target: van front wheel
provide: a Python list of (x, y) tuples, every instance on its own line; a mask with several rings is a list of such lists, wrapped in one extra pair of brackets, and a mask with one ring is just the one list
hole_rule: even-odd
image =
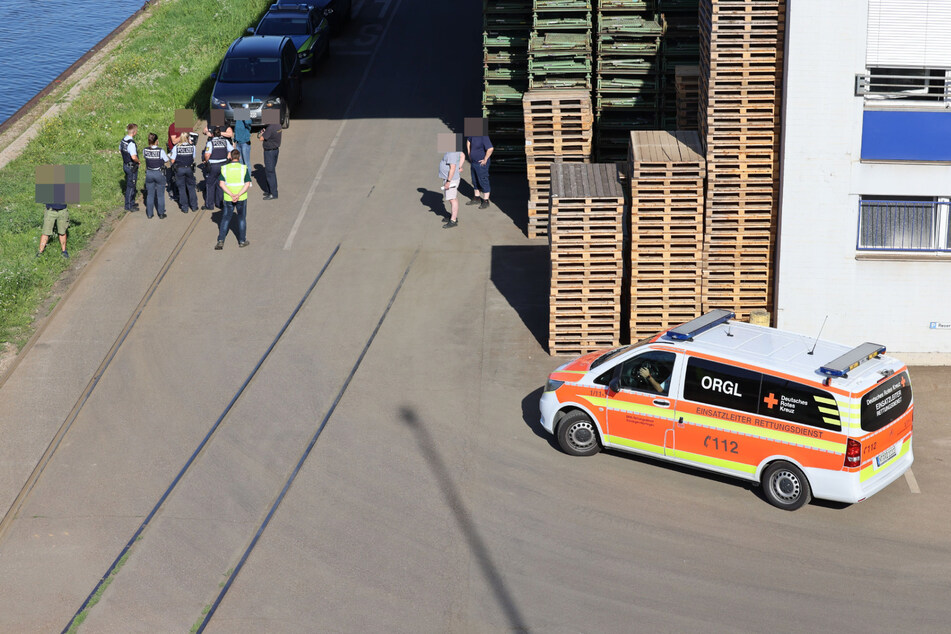
[(789, 462), (780, 461), (770, 465), (765, 471), (762, 478), (762, 486), (765, 497), (769, 503), (781, 509), (791, 511), (798, 509), (810, 501), (811, 497), (811, 489), (807, 479), (801, 470)]
[(565, 453), (577, 456), (589, 456), (598, 453), (601, 449), (598, 433), (588, 415), (578, 409), (566, 415), (558, 427), (557, 438), (559, 445)]

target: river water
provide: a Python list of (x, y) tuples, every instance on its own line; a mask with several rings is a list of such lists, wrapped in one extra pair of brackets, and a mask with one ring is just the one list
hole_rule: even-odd
[(145, 4), (143, 0), (0, 0), (0, 96), (0, 124), (8, 118), (79, 58)]

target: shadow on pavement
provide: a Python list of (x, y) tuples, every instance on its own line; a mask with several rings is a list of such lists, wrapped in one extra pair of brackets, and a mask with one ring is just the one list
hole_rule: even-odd
[(493, 245), (491, 251), (491, 268), (490, 279), (502, 295), (516, 311), (523, 322), (543, 349), (548, 350), (549, 273), (549, 250), (547, 244), (519, 246)]
[(459, 492), (445, 463), (437, 450), (437, 445), (424, 424), (419, 419), (414, 410), (406, 406), (402, 406), (399, 411), (400, 418), (413, 431), (422, 454), (433, 473), (447, 505), (464, 536), (484, 578), (492, 590), (497, 603), (507, 618), (511, 631), (528, 631), (525, 621), (504, 581)]
[(433, 214), (446, 219), (450, 218), (450, 214), (448, 210), (448, 205), (444, 204), (442, 192), (428, 190), (425, 188), (421, 187), (416, 190), (421, 194), (420, 201), (423, 206), (428, 208)]
[(536, 436), (545, 439), (552, 448), (561, 452), (553, 435), (548, 433), (541, 425), (540, 419), (541, 417), (539, 406), (539, 401), (544, 389), (542, 386), (535, 390), (523, 398), (522, 403), (522, 412), (523, 420)]

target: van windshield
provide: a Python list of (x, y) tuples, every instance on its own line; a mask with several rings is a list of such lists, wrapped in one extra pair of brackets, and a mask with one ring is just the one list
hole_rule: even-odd
[(902, 372), (883, 381), (874, 387), (861, 397), (861, 426), (862, 430), (869, 432), (881, 429), (901, 417), (910, 407), (912, 400), (911, 384), (907, 372)]
[(224, 60), (218, 80), (225, 82), (238, 83), (277, 82), (281, 81), (281, 66), (279, 58), (241, 57), (232, 57)]

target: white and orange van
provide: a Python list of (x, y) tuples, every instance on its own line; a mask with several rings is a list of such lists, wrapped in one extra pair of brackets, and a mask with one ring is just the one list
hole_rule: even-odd
[(854, 348), (767, 327), (732, 321), (735, 313), (716, 309), (688, 323), (632, 345), (585, 355), (556, 369), (550, 376), (540, 401), (541, 423), (567, 454), (592, 455), (605, 448), (629, 451), (761, 483), (767, 501), (780, 508), (794, 511), (813, 497), (848, 503), (863, 501), (901, 476), (912, 464), (912, 389), (906, 365), (884, 354), (885, 347), (869, 343)]

